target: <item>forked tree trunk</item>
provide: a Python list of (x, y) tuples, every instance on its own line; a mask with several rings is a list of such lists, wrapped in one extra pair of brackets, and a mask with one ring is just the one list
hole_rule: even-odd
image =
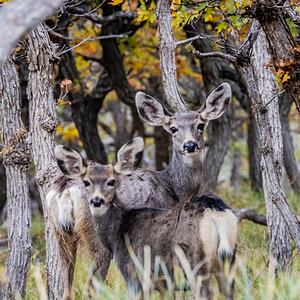
[(50, 299), (60, 298), (63, 290), (63, 284), (61, 274), (61, 268), (58, 251), (57, 242), (49, 224), (48, 212), (45, 203), (45, 198), (52, 180), (57, 175), (59, 171), (54, 155), (54, 138), (57, 125), (56, 110), (55, 100), (53, 94), (53, 84), (52, 80), (53, 66), (53, 62), (55, 54), (55, 47), (50, 41), (48, 34), (42, 25), (40, 25), (32, 31), (28, 37), (28, 43), (27, 56), (29, 67), (29, 72), (27, 93), (29, 102), (30, 120), (30, 129), (32, 148), (32, 152), (35, 165), (36, 175), (36, 181), (38, 185), (44, 212), (46, 246), (47, 252), (46, 263), (47, 285), (47, 292)]
[(6, 265), (6, 271), (7, 283), (4, 294), (4, 299), (14, 299), (18, 293), (23, 298), (25, 297), (27, 273), (31, 254), (31, 238), (30, 234), (31, 220), (29, 190), (27, 172), (28, 174), (28, 166), (31, 159), (28, 142), (28, 134), (24, 127), (21, 118), (21, 103), (20, 90), (18, 76), (15, 66), (10, 58), (0, 68), (0, 96), (2, 103), (2, 134), (4, 144), (3, 155), (4, 163), (6, 171), (8, 212), (7, 211), (8, 227), (8, 255)]
[(252, 112), (256, 119), (258, 126), (262, 155), (261, 165), (264, 191), (267, 213), (267, 219), (270, 232), (270, 250), (280, 267), (284, 267), (291, 261), (292, 253), (290, 237), (290, 232), (295, 242), (299, 252), (300, 248), (300, 228), (296, 217), (287, 204), (281, 185), (281, 176), (283, 152), (281, 130), (278, 101), (278, 85), (272, 72), (265, 67), (270, 60), (270, 52), (266, 38), (255, 19), (250, 30), (251, 31), (261, 30), (254, 44), (251, 58), (249, 64), (241, 67), (242, 74), (252, 102)]

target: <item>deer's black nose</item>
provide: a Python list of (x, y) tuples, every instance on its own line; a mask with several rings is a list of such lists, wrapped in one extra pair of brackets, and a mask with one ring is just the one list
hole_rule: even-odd
[(197, 143), (193, 141), (189, 141), (185, 143), (184, 146), (184, 151), (188, 151), (186, 152), (191, 153), (195, 151), (198, 147)]
[(99, 207), (105, 203), (106, 202), (102, 199), (100, 199), (97, 197), (91, 200), (91, 204), (95, 207)]

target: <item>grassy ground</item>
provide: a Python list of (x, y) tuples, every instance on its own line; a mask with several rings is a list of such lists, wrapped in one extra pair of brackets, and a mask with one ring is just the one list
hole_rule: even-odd
[[(266, 268), (267, 255), (268, 251), (268, 232), (267, 228), (244, 220), (239, 226), (239, 234), (237, 262), (236, 269), (234, 273), (235, 285), (235, 299), (287, 299), (291, 300), (300, 298), (300, 258), (295, 249), (293, 262), (292, 271), (279, 273), (277, 277), (273, 276), (272, 267)], [(34, 217), (32, 224), (33, 254), (28, 279), (26, 299), (41, 299), (45, 286), (44, 282), (45, 250), (45, 245), (43, 237), (43, 223), (41, 217)], [(254, 208), (261, 213), (265, 213), (264, 203), (262, 195), (253, 193), (249, 188), (243, 187), (239, 193), (235, 193), (225, 188), (219, 188), (218, 194), (232, 207), (243, 207)], [(128, 299), (129, 296), (121, 276), (114, 264), (112, 262), (105, 284), (97, 283), (97, 290), (103, 292), (95, 299)], [(84, 285), (91, 262), (79, 257), (76, 266), (76, 270), (74, 284), (76, 299), (80, 299)], [(289, 194), (288, 199), (289, 203), (297, 214), (300, 215), (300, 197), (293, 194)], [(6, 252), (2, 251), (0, 255), (0, 279), (2, 283), (5, 278), (5, 268)], [(176, 299), (194, 299), (192, 292), (177, 292)], [(161, 297), (155, 292), (151, 294), (151, 299), (158, 299)], [(215, 295), (218, 295), (217, 288), (216, 283), (212, 282)], [(1, 230), (1, 236), (5, 235), (5, 231)]]

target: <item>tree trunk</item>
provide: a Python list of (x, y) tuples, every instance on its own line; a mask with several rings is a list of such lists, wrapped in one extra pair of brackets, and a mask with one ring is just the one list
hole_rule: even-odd
[(262, 187), (262, 178), (260, 165), (261, 159), (261, 152), (259, 142), (259, 134), (257, 126), (255, 119), (253, 115), (251, 115), (249, 119), (248, 128), (248, 136), (247, 140), (248, 148), (248, 155), (249, 171), (249, 175), (252, 189), (257, 192), (261, 191)]
[(127, 111), (126, 106), (126, 105), (119, 101), (111, 101), (108, 105), (108, 110), (111, 112), (116, 128), (114, 135), (114, 139), (115, 153), (117, 153), (120, 148), (127, 142), (132, 138), (131, 133), (127, 128), (128, 121), (126, 111)]
[(15, 0), (8, 3), (1, 7), (0, 14), (0, 38), (1, 42), (0, 51), (0, 65), (5, 62), (8, 54), (11, 49), (18, 41), (21, 37), (25, 34), (33, 27), (48, 17), (54, 14), (62, 4), (65, 1), (61, 0), (37, 0), (33, 1), (29, 0)]
[[(228, 110), (218, 119), (211, 121), (207, 127), (208, 139), (209, 143), (203, 165), (203, 179), (204, 179), (200, 188), (200, 193), (204, 193), (214, 191), (217, 185), (218, 178), (229, 144), (229, 138), (231, 134), (231, 112), (229, 107)], [(223, 82), (221, 66), (222, 59), (217, 58), (206, 58), (200, 59), (200, 63), (202, 74), (206, 95), (208, 95)], [(192, 42), (195, 49), (202, 53), (213, 52), (212, 47), (208, 39), (199, 39)], [(185, 30), (187, 34), (187, 37), (192, 37), (198, 34), (193, 32), (196, 26), (198, 31), (203, 31), (205, 26), (199, 21), (192, 26), (186, 26)]]
[[(72, 52), (68, 51), (62, 55), (59, 67), (61, 76), (62, 76), (61, 80), (68, 78), (74, 82), (78, 81), (80, 84), (80, 92), (71, 92), (68, 94), (71, 102), (72, 117), (79, 134), (80, 139), (87, 154), (87, 158), (103, 164), (107, 164), (107, 156), (102, 142), (99, 135), (97, 125), (98, 115), (105, 97), (110, 90), (111, 92), (111, 83), (108, 74), (105, 69), (101, 72), (100, 77), (96, 86), (92, 92), (88, 94), (80, 79), (74, 58)], [(60, 16), (57, 27), (64, 28), (60, 32), (65, 36), (69, 35), (68, 31), (69, 17), (65, 14)], [(70, 48), (69, 41), (61, 38), (59, 40), (60, 45), (66, 48)]]
[(281, 1), (276, 1), (276, 6), (272, 1), (260, 0), (255, 2), (255, 14), (261, 24), (270, 47), (270, 52), (273, 57), (269, 59), (274, 63), (276, 70), (280, 69), (288, 74), (290, 78), (283, 83), (283, 86), (295, 103), (300, 113), (300, 56), (297, 50), (297, 45), (291, 33), (280, 5), (284, 6), (285, 0)]
[(177, 76), (176, 72), (175, 57), (175, 43), (174, 36), (171, 24), (171, 13), (170, 11), (171, 1), (162, 0), (158, 0), (156, 6), (156, 10), (158, 25), (158, 31), (160, 44), (159, 49), (160, 61), (162, 76), (162, 82), (164, 97), (172, 109), (176, 112), (187, 111), (186, 105), (181, 96), (178, 90)]
[(31, 158), (29, 149), (28, 136), (21, 119), (21, 102), (19, 82), (15, 66), (11, 59), (10, 59), (0, 67), (0, 95), (2, 102), (2, 131), (4, 144), (3, 155), (4, 163), (6, 171), (8, 212), (7, 214), (8, 222), (8, 255), (6, 265), (6, 276), (8, 280), (4, 295), (5, 299), (13, 299), (18, 293), (23, 298), (25, 297), (27, 273), (31, 254), (31, 238), (30, 234), (31, 220), (30, 203), (28, 181), (28, 166)]
[(240, 180), (241, 176), (240, 171), (242, 163), (241, 156), (242, 156), (241, 151), (239, 148), (235, 148), (234, 151), (232, 162), (232, 168), (230, 182), (231, 180), (231, 186), (233, 187), (234, 191), (239, 191), (240, 189)]
[(45, 198), (52, 180), (58, 174), (59, 170), (54, 155), (54, 144), (55, 131), (57, 126), (56, 109), (55, 101), (53, 95), (53, 84), (52, 80), (53, 66), (53, 62), (55, 55), (55, 47), (51, 43), (47, 32), (41, 24), (37, 28), (32, 31), (28, 37), (28, 43), (27, 56), (29, 67), (29, 72), (27, 93), (29, 102), (30, 112), (30, 128), (32, 152), (34, 160), (36, 173), (36, 179), (38, 186), (44, 211), (45, 230), (46, 248), (47, 252), (46, 263), (47, 285), (47, 294), (50, 299), (57, 299), (62, 295), (63, 287), (61, 268), (57, 244), (57, 242), (50, 226), (47, 209), (45, 203)]
[(6, 191), (6, 176), (5, 169), (4, 165), (3, 160), (4, 159), (0, 158), (0, 215), (5, 205), (7, 200)]
[(260, 30), (253, 46), (251, 59), (248, 65), (241, 65), (242, 75), (251, 97), (253, 114), (257, 122), (262, 152), (262, 159), (261, 164), (264, 192), (267, 211), (267, 219), (270, 232), (270, 251), (280, 267), (284, 267), (291, 261), (292, 253), (290, 237), (290, 232), (296, 244), (298, 251), (300, 250), (300, 227), (296, 217), (288, 206), (281, 186), (282, 150), (282, 140), (278, 101), (278, 85), (272, 72), (264, 66), (270, 61), (270, 52), (266, 38), (263, 32), (260, 28), (256, 20), (254, 20), (251, 27), (249, 34), (255, 31)]
[(290, 128), (289, 124), (288, 117), (293, 100), (289, 96), (286, 92), (282, 97), (280, 103), (280, 115), (282, 127), (283, 145), (283, 155), (284, 165), (291, 185), (294, 191), (300, 193), (300, 173), (298, 168), (296, 159), (294, 155), (294, 150), (293, 139), (290, 132)]
[(98, 113), (102, 105), (102, 101), (105, 99), (91, 99), (91, 97), (82, 98), (82, 101), (75, 102), (71, 100), (72, 104), (72, 117), (77, 128), (79, 133), (80, 138), (82, 142), (88, 158), (102, 164), (107, 164), (107, 156), (105, 151), (104, 146), (100, 138), (98, 131), (97, 123), (98, 119)]

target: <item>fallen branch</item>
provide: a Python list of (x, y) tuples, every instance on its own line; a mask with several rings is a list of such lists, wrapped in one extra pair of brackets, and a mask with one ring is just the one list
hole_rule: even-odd
[[(241, 208), (237, 208), (232, 210), (237, 217), (239, 222), (240, 222), (245, 219), (253, 222), (257, 224), (263, 225), (267, 226), (267, 221), (266, 216), (258, 213), (253, 209)], [(298, 221), (300, 224), (300, 216), (297, 216)]]

